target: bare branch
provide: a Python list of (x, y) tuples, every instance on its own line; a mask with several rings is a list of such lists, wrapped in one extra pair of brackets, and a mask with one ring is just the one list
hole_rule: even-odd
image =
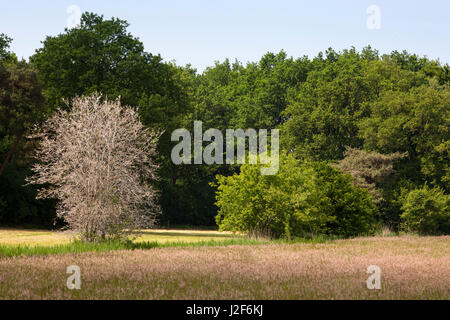
[(122, 107), (119, 100), (102, 102), (99, 94), (93, 96), (73, 99), (70, 112), (60, 109), (41, 128), (36, 128), (30, 138), (40, 138), (41, 140), (36, 156), (40, 162), (33, 167), (34, 175), (27, 179), (28, 183), (50, 186), (39, 190), (38, 198), (55, 198), (59, 200), (57, 215), (65, 220), (70, 228), (81, 233), (88, 240), (121, 236), (132, 229), (152, 226), (160, 209), (156, 202), (158, 194), (147, 182), (151, 179), (156, 179), (157, 166), (152, 159), (156, 154), (156, 144), (161, 134), (145, 128), (139, 120), (137, 112), (130, 107)]

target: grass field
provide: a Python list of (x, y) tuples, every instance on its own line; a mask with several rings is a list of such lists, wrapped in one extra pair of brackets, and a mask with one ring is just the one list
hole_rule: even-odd
[[(377, 237), (327, 241), (320, 243), (289, 243), (262, 241), (253, 242), (228, 234), (211, 231), (152, 230), (141, 235), (138, 241), (148, 241), (164, 244), (153, 248), (129, 250), (115, 250), (107, 252), (94, 252), (24, 256), (0, 257), (0, 299), (450, 299), (450, 237)], [(0, 234), (0, 244), (7, 247), (27, 244), (31, 246), (47, 246), (62, 245), (70, 241), (70, 234), (37, 231), (3, 230)], [(380, 290), (367, 290), (366, 280), (369, 276), (365, 271), (370, 264), (380, 266), (382, 274)], [(81, 267), (81, 290), (69, 290), (66, 286), (67, 277), (66, 268), (72, 264)], [(169, 245), (183, 242), (184, 246)], [(199, 247), (196, 243), (206, 244)]]
[[(151, 230), (144, 230), (136, 234), (137, 237), (136, 242), (150, 242), (154, 241), (163, 242), (190, 242), (214, 240), (218, 241), (233, 238), (238, 238), (238, 236), (231, 233), (206, 230), (177, 230), (153, 229)], [(0, 229), (0, 244), (9, 245), (56, 245), (70, 242), (76, 236), (72, 233), (68, 232), (56, 232), (40, 230), (3, 229)]]
[(254, 244), (271, 243), (271, 241), (262, 239), (250, 239), (241, 235), (224, 232), (197, 230), (165, 230), (161, 229), (145, 230), (139, 231), (130, 236), (131, 242), (117, 242), (117, 241), (97, 243), (88, 243), (80, 241), (75, 234), (68, 232), (57, 232), (34, 230), (0, 229), (0, 258), (18, 256), (28, 256), (62, 254), (92, 252), (106, 252), (116, 250), (127, 250), (146, 249), (170, 247), (182, 247), (245, 244)]

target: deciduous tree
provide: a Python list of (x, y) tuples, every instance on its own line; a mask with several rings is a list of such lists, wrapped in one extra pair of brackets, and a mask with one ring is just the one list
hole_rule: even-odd
[(155, 179), (157, 167), (152, 160), (156, 153), (156, 146), (159, 134), (144, 127), (139, 120), (137, 111), (130, 107), (122, 107), (119, 100), (102, 102), (100, 95), (73, 99), (71, 111), (59, 110), (38, 129), (32, 137), (42, 139), (36, 155), (40, 162), (33, 167), (34, 175), (27, 180), (32, 184), (47, 185), (40, 189), (38, 196), (44, 198), (55, 198), (59, 200), (57, 215), (65, 220), (70, 228), (81, 233), (83, 238), (90, 241), (123, 236), (132, 229), (151, 226), (160, 210), (156, 202), (157, 196), (156, 190), (148, 184), (148, 179)]

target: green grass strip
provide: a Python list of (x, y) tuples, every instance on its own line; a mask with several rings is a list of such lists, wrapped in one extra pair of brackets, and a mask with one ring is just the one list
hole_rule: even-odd
[(42, 256), (48, 255), (67, 254), (90, 252), (107, 252), (117, 250), (136, 250), (162, 248), (170, 248), (174, 247), (179, 248), (195, 247), (216, 246), (243, 245), (281, 244), (300, 243), (322, 243), (330, 240), (325, 238), (311, 239), (297, 239), (289, 241), (285, 239), (272, 240), (244, 238), (238, 238), (236, 239), (212, 240), (206, 241), (186, 242), (182, 241), (172, 242), (159, 242), (155, 241), (143, 242), (124, 242), (112, 241), (93, 243), (79, 241), (63, 244), (47, 246), (39, 245), (10, 245), (0, 244), (0, 258), (20, 256), (33, 256), (37, 255)]

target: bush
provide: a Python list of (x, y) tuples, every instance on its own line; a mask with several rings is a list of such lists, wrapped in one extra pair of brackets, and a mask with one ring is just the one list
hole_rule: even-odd
[(422, 235), (433, 235), (450, 234), (450, 196), (444, 193), (443, 189), (437, 188), (429, 188), (426, 184), (423, 188), (410, 191), (402, 200), (402, 213), (401, 217), (403, 229), (410, 232), (416, 232)]
[(350, 175), (344, 175), (325, 163), (299, 163), (293, 156), (281, 154), (280, 159), (280, 168), (277, 175), (260, 175), (260, 165), (246, 164), (241, 167), (241, 172), (230, 177), (218, 176), (216, 199), (219, 210), (216, 220), (220, 230), (239, 231), (269, 235), (273, 237), (286, 237), (323, 234), (350, 236), (372, 232), (375, 221), (374, 216), (376, 209), (368, 192), (352, 184)]

